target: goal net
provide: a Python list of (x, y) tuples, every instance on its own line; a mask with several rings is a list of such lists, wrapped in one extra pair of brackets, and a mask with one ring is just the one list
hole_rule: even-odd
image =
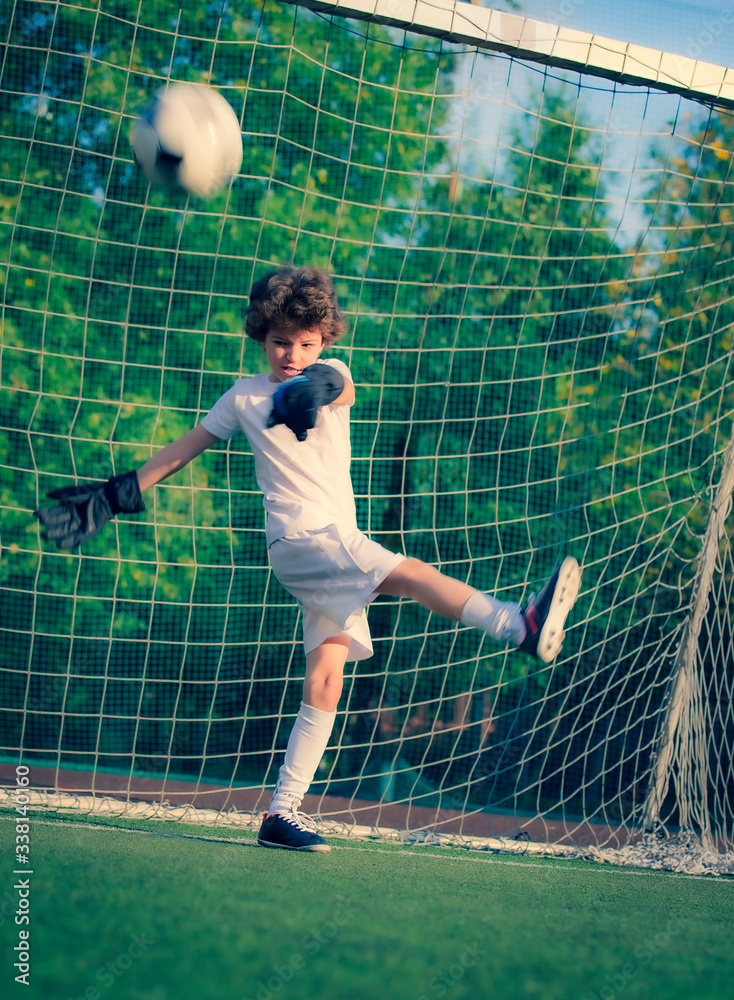
[[(349, 363), (358, 390), (353, 417), (353, 475), (361, 526), (379, 541), (505, 599), (525, 601), (566, 553), (583, 563), (583, 588), (559, 659), (545, 666), (409, 602), (381, 597), (369, 610), (375, 656), (348, 666), (334, 734), (305, 806), (325, 828), (523, 850), (542, 843), (578, 852), (617, 849), (652, 863), (669, 840), (725, 865), (733, 836), (732, 518), (734, 118), (734, 72), (680, 58), (460, 3), (280, 4), (265, 0), (206, 3), (19, 0), (3, 8), (1, 203), (2, 229), (0, 774), (13, 782), (17, 764), (28, 765), (35, 801), (81, 808), (198, 810), (213, 823), (251, 818), (265, 810), (299, 703), (304, 670), (298, 608), (268, 569), (262, 505), (245, 436), (215, 447), (150, 494), (144, 515), (119, 518), (82, 550), (64, 554), (41, 540), (32, 513), (51, 488), (128, 471), (192, 427), (239, 376), (266, 370), (262, 353), (241, 334), (250, 285), (275, 264), (313, 264), (330, 270), (348, 321), (348, 334), (330, 352)], [(132, 163), (130, 123), (169, 79), (209, 83), (226, 97), (242, 122), (245, 153), (240, 176), (210, 202), (150, 189)]]

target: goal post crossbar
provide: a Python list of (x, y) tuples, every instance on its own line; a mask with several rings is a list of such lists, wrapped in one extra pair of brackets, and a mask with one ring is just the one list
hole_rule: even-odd
[(699, 60), (542, 21), (457, 0), (309, 0), (286, 0), (293, 4), (339, 17), (363, 19), (439, 37), (453, 43), (463, 43), (564, 69), (606, 78), (622, 84), (643, 85), (734, 109), (734, 69)]

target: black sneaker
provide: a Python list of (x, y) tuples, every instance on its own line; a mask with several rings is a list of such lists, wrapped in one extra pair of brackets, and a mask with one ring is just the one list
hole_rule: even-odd
[(286, 816), (277, 813), (264, 816), (257, 839), (259, 845), (266, 847), (300, 851), (325, 853), (330, 851), (331, 847), (321, 836), (317, 834), (310, 818), (296, 812), (292, 812)]
[(564, 625), (567, 617), (574, 605), (579, 592), (581, 573), (578, 562), (572, 557), (567, 557), (554, 572), (538, 596), (531, 594), (527, 607), (521, 611), (527, 629), (526, 636), (518, 648), (549, 664), (560, 652), (564, 638)]

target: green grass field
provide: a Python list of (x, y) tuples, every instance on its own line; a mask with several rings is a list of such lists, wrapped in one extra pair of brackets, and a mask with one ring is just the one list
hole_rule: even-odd
[(30, 987), (15, 983), (13, 948), (19, 940), (13, 914), (18, 906), (11, 813), (0, 815), (3, 861), (1, 995), (61, 1000), (116, 1000), (300, 1000), (318, 998), (357, 1000), (420, 1000), (473, 998), (571, 1000), (722, 998), (732, 995), (732, 881), (558, 860), (521, 858), (458, 850), (334, 840), (330, 855), (304, 855), (258, 848), (252, 834), (150, 821), (105, 820), (31, 814)]

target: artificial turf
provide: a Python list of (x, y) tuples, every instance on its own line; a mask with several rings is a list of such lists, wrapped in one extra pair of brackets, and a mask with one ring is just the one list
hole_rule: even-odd
[(69, 818), (47, 813), (31, 815), (30, 986), (15, 983), (12, 950), (18, 939), (13, 849), (13, 815), (0, 815), (0, 835), (4, 860), (2, 969), (3, 995), (60, 1000), (273, 1000), (337, 1000), (418, 1000), (478, 998), (564, 1000), (678, 1000), (718, 1000), (730, 994), (734, 966), (731, 947), (733, 881), (588, 863), (334, 839), (331, 854), (302, 854), (258, 848), (254, 834), (143, 820)]

